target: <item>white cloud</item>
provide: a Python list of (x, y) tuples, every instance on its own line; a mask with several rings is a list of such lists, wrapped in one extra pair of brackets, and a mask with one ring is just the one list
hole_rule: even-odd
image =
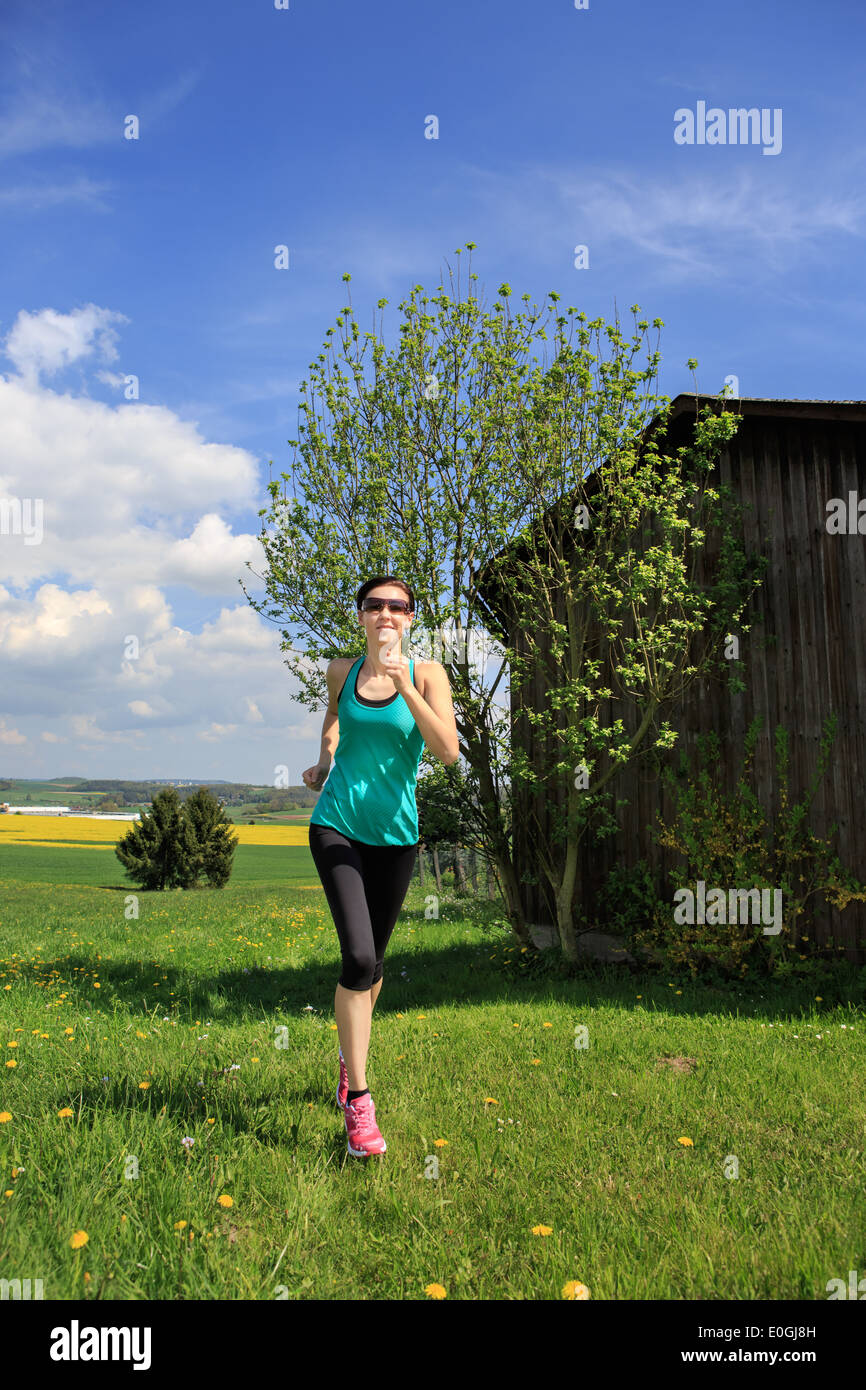
[(46, 148), (84, 148), (118, 139), (118, 122), (116, 114), (106, 103), (68, 91), (64, 93), (55, 83), (39, 74), (29, 87), (22, 84), (12, 97), (0, 118), (0, 157), (27, 154)]
[(27, 743), (27, 738), (16, 729), (6, 728), (6, 719), (0, 718), (0, 744), (9, 745), (20, 745)]
[(22, 375), (0, 378), (0, 417), (4, 422), (4, 451), (0, 467), (0, 492), (9, 498), (41, 499), (42, 543), (28, 545), (24, 534), (3, 536), (0, 548), (0, 580), (21, 589), (63, 573), (74, 586), (102, 588), (107, 574), (124, 574), (124, 587), (186, 585), (200, 593), (217, 596), (237, 591), (237, 577), (250, 574), (245, 563), (263, 559), (257, 535), (234, 533), (222, 510), (253, 514), (261, 504), (263, 489), (253, 455), (241, 447), (207, 442), (196, 427), (165, 407), (130, 401), (115, 405), (49, 390), (40, 379), (73, 363), (91, 365), (118, 358), (113, 323), (129, 321), (122, 315), (91, 305), (64, 315), (51, 309), (19, 314), (5, 341), (5, 351)]
[(29, 184), (7, 185), (0, 190), (0, 205), (12, 211), (18, 210), (31, 213), (58, 206), (65, 203), (82, 204), (96, 211), (111, 211), (111, 204), (102, 196), (110, 190), (110, 185), (104, 182), (98, 182), (86, 176), (79, 176), (64, 182), (57, 181)]
[[(110, 775), (270, 776), (276, 762), (297, 762), (296, 779), (313, 754), (292, 758), (286, 739), (317, 743), (322, 716), (304, 709), (293, 726), (287, 720), (286, 670), (279, 653), (279, 634), (244, 600), (238, 578), (253, 594), (262, 587), (245, 563), (261, 569), (265, 560), (257, 534), (233, 530), (232, 515), (255, 516), (266, 487), (254, 457), (247, 450), (206, 440), (194, 425), (163, 406), (136, 403), (108, 404), (47, 387), (43, 379), (74, 363), (95, 375), (120, 352), (112, 326), (128, 320), (95, 304), (64, 314), (51, 308), (19, 316), (5, 342), (7, 356), (22, 375), (0, 377), (0, 406), (5, 446), (0, 466), (0, 497), (43, 500), (43, 532), (40, 544), (28, 545), (19, 533), (0, 534), (0, 645), (5, 670), (1, 743), (19, 753), (14, 775), (55, 775), (53, 745), (63, 743), (85, 774), (94, 770), (96, 753), (111, 765)], [(165, 590), (170, 586), (216, 598), (216, 610), (192, 632), (179, 624)], [(189, 767), (187, 753), (212, 745), (204, 766)]]
[(218, 743), (230, 736), (239, 727), (235, 724), (224, 724), (212, 723), (208, 730), (200, 731), (196, 737), (205, 742), (213, 742)]
[(103, 730), (97, 723), (95, 718), (88, 714), (71, 714), (69, 718), (70, 727), (83, 748), (99, 747), (106, 744), (129, 745), (136, 743), (142, 736), (142, 730), (120, 731)]
[(125, 117), (136, 114), (148, 135), (158, 131), (168, 117), (196, 87), (205, 69), (193, 67), (171, 79), (153, 94), (139, 93), (118, 99), (112, 91), (94, 91), (101, 78), (88, 71), (87, 55), (82, 55), (79, 63), (69, 50), (68, 35), (59, 30), (53, 40), (50, 28), (42, 24), (32, 63), (21, 43), (13, 49), (18, 64), (6, 79), (7, 99), (0, 116), (0, 158), (53, 149), (87, 149), (106, 144), (121, 144)]
[(153, 718), (155, 714), (153, 707), (146, 701), (140, 700), (130, 701), (128, 706), (132, 714), (142, 718)]
[(35, 312), (21, 311), (5, 340), (5, 354), (17, 368), (23, 382), (34, 386), (42, 375), (53, 375), (74, 362), (96, 355), (109, 362), (117, 359), (116, 333), (111, 323), (130, 322), (125, 315), (89, 303), (66, 314), (48, 308)]
[(503, 247), (532, 245), (543, 259), (546, 247), (560, 263), (563, 246), (589, 244), (591, 265), (606, 260), (622, 262), (623, 247), (640, 257), (643, 271), (665, 277), (742, 281), (744, 263), (754, 275), (760, 266), (781, 272), (839, 233), (862, 236), (866, 211), (866, 196), (858, 191), (816, 194), (809, 180), (767, 176), (765, 169), (710, 167), (706, 161), (702, 172), (693, 164), (667, 176), (653, 173), (574, 171), (545, 166), (501, 173), (474, 167), (474, 185), (483, 206), (501, 227)]
[(225, 577), (229, 569), (238, 575), (243, 574), (246, 560), (253, 562), (263, 557), (260, 545), (252, 535), (233, 536), (230, 527), (216, 514), (208, 513), (197, 522), (190, 536), (174, 542), (164, 558), (163, 565), (174, 583), (185, 583), (203, 592), (221, 592), (225, 590)]
[(5, 589), (0, 597), (0, 646), (7, 661), (24, 660), (34, 669), (52, 670), (62, 649), (64, 659), (73, 660), (85, 655), (92, 643), (93, 637), (106, 631), (105, 619), (112, 613), (111, 605), (104, 597), (92, 590), (66, 591), (53, 582), (41, 586), (32, 599), (13, 599)]

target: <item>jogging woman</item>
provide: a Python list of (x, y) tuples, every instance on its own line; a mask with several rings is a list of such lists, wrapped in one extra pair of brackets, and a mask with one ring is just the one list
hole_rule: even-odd
[(386, 1152), (365, 1075), (373, 1009), (382, 985), (384, 953), (404, 901), (417, 857), (419, 830), (415, 793), (418, 767), (424, 745), (447, 766), (459, 758), (458, 734), (447, 674), (439, 662), (416, 662), (401, 656), (401, 641), (415, 614), (414, 595), (408, 585), (392, 576), (377, 576), (363, 584), (357, 593), (357, 618), (366, 638), (366, 657), (331, 660), (327, 673), (329, 703), (324, 722), (319, 763), (302, 774), (306, 786), (324, 789), (310, 820), (309, 843), (339, 937), (343, 965), (334, 1003), (340, 1046), (337, 1103), (343, 1109), (349, 1155), (360, 1157)]

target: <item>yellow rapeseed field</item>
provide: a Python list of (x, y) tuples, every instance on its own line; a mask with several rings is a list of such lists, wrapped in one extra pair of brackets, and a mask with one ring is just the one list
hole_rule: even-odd
[[(2, 814), (0, 818), (0, 843), (51, 846), (64, 849), (63, 840), (81, 842), (67, 847), (81, 848), (85, 847), (111, 849), (138, 821), (124, 821), (96, 820), (85, 817), (24, 815)], [(307, 846), (309, 842), (307, 825), (235, 825), (232, 830), (241, 845)]]

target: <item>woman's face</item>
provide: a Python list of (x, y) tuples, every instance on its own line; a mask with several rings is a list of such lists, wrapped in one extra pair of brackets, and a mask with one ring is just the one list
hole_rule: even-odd
[[(399, 641), (404, 631), (409, 628), (412, 620), (411, 614), (404, 614), (384, 608), (377, 612), (373, 611), (361, 611), (358, 615), (358, 620), (365, 631), (369, 651), (381, 651), (384, 642), (388, 640)], [(367, 593), (366, 598), (387, 600), (408, 601), (408, 597), (404, 591), (391, 584), (376, 587)]]

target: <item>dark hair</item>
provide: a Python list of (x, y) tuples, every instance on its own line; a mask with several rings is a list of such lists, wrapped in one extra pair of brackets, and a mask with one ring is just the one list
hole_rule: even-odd
[(392, 576), (376, 576), (363, 584), (358, 591), (356, 604), (357, 610), (361, 611), (363, 601), (371, 589), (387, 583), (401, 588), (405, 591), (408, 599), (410, 612), (415, 612), (415, 602), (412, 590), (405, 582)]

